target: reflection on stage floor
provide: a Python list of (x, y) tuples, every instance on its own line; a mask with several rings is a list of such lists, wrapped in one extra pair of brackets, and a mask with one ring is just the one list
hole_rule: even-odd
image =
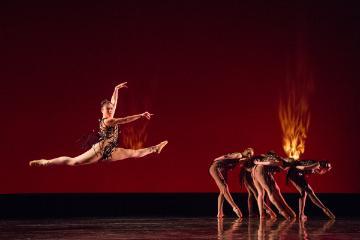
[(256, 218), (246, 218), (241, 220), (229, 218), (219, 221), (215, 218), (160, 218), (94, 218), (52, 219), (0, 220), (0, 239), (46, 239), (85, 240), (100, 239), (104, 240), (117, 239), (360, 239), (360, 219), (339, 219), (335, 220), (313, 219), (303, 222), (298, 220), (290, 221), (280, 219), (276, 220), (260, 220)]

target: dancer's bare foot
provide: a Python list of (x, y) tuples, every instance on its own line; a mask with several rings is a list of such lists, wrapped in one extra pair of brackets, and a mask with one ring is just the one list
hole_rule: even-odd
[(287, 212), (282, 211), (280, 212), (279, 212), (286, 220), (290, 220), (291, 218), (291, 216), (286, 213)]
[(47, 165), (49, 161), (45, 159), (42, 159), (38, 160), (34, 160), (29, 162), (29, 166), (36, 167), (42, 166), (46, 166)]
[(271, 209), (267, 209), (265, 210), (266, 214), (270, 216), (270, 219), (276, 219), (277, 217), (276, 213), (270, 210)]
[(331, 219), (335, 219), (335, 215), (328, 209), (326, 208), (322, 210), (324, 211), (324, 213)]
[(233, 210), (236, 214), (238, 217), (238, 218), (242, 218), (243, 216), (241, 210), (238, 208), (233, 208)]
[(162, 150), (168, 143), (167, 139), (166, 141), (164, 141), (155, 146), (156, 147), (155, 150), (156, 153), (160, 154)]
[(307, 216), (303, 214), (304, 215), (300, 215), (299, 218), (300, 220), (305, 221), (307, 220)]
[(271, 219), (277, 219), (277, 215), (274, 213), (268, 213)]
[(224, 216), (224, 214), (222, 213), (218, 213), (217, 216), (218, 219), (222, 219)]

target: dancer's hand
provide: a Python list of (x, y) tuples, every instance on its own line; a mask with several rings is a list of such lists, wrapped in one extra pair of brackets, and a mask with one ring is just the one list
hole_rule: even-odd
[(117, 90), (123, 88), (129, 88), (126, 86), (127, 82), (124, 82), (119, 84), (114, 88)]
[(145, 112), (141, 114), (141, 117), (145, 117), (146, 119), (150, 120), (152, 115), (155, 115), (148, 112)]

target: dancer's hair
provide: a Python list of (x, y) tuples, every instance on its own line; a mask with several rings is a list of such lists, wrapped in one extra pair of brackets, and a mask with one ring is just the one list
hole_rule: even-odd
[(107, 104), (112, 102), (107, 99), (103, 99), (105, 100), (102, 100), (100, 104), (102, 108), (104, 105), (108, 105)]

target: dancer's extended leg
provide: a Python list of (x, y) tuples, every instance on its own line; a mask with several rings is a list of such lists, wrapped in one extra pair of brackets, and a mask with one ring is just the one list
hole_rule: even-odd
[(131, 158), (140, 158), (153, 153), (157, 153), (159, 154), (168, 142), (169, 141), (164, 141), (156, 145), (147, 148), (137, 149), (133, 149), (117, 148), (113, 151), (111, 155), (108, 159), (110, 161), (117, 161), (126, 159)]

